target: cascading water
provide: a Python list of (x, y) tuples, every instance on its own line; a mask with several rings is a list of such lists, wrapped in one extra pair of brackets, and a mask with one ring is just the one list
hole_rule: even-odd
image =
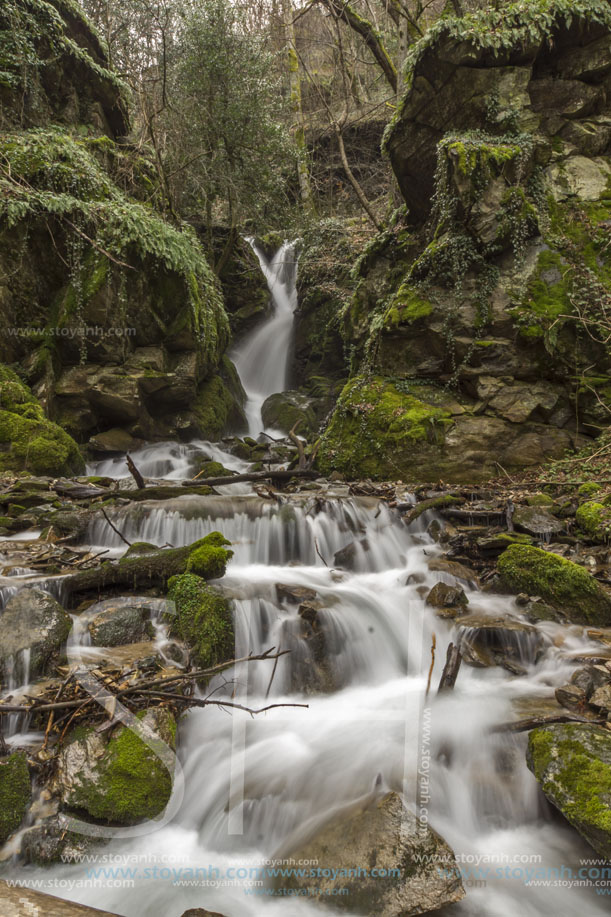
[(231, 355), (247, 396), (245, 411), (248, 423), (248, 431), (251, 436), (258, 436), (264, 429), (261, 413), (262, 404), (270, 395), (287, 390), (287, 373), (294, 312), (297, 305), (296, 281), (297, 269), (295, 242), (285, 242), (269, 262), (254, 240), (248, 239), (258, 258), (269, 287), (273, 305), (272, 315), (237, 347)]
[[(440, 550), (422, 530), (410, 533), (395, 513), (371, 500), (307, 494), (280, 505), (251, 496), (196, 498), (114, 511), (121, 530), (163, 543), (183, 544), (217, 528), (233, 540), (235, 553), (222, 584), (233, 598), (237, 657), (276, 646), (293, 650), (280, 661), (270, 688), (271, 665), (263, 662), (241, 664), (233, 684), (208, 686), (252, 708), (271, 703), (308, 703), (308, 709), (285, 706), (253, 718), (241, 711), (193, 710), (180, 723), (179, 755), (187, 783), (181, 811), (170, 825), (132, 842), (112, 843), (113, 863), (137, 865), (133, 887), (80, 887), (86, 866), (65, 865), (36, 876), (66, 896), (131, 917), (178, 917), (187, 907), (203, 907), (234, 917), (312, 917), (320, 911), (307, 898), (270, 898), (245, 883), (222, 878), (229, 867), (243, 867), (281, 854), (288, 839), (298, 841), (306, 825), (323, 821), (351, 801), (371, 792), (376, 781), (414, 800), (423, 708), (429, 710), (431, 735), (430, 820), (461, 857), (484, 855), (494, 875), (468, 892), (467, 899), (445, 912), (459, 917), (507, 917), (517, 911), (529, 917), (580, 911), (596, 917), (607, 910), (590, 888), (534, 888), (501, 876), (509, 856), (537, 855), (544, 866), (570, 865), (590, 853), (569, 828), (549, 823), (540, 807), (536, 783), (524, 764), (525, 737), (491, 734), (491, 727), (512, 717), (512, 705), (549, 697), (572, 669), (567, 655), (589, 644), (553, 623), (540, 625), (546, 651), (537, 662), (526, 660), (527, 674), (518, 678), (501, 669), (462, 669), (454, 692), (424, 704), (432, 638), (436, 633), (437, 653), (432, 683), (438, 680), (448, 641), (454, 636), (422, 598), (441, 575), (429, 572), (428, 559)], [(301, 632), (298, 609), (285, 591), (302, 587), (315, 591), (326, 644), (328, 681), (322, 692), (304, 694), (300, 679), (309, 650)], [(466, 588), (472, 612), (480, 615), (519, 614), (513, 600)], [(351, 571), (333, 568), (333, 555), (356, 538), (364, 545)], [(106, 521), (96, 521), (87, 535), (88, 542), (117, 549), (116, 536)], [(188, 869), (210, 870), (213, 879), (182, 880)]]

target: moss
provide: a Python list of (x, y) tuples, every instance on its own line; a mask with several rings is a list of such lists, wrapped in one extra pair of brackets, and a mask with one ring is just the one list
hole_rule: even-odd
[(525, 592), (531, 595), (536, 595), (563, 612), (571, 621), (604, 626), (611, 624), (611, 598), (594, 577), (581, 567), (566, 559), (538, 548), (524, 545), (511, 545), (498, 559), (498, 569), (503, 586), (514, 592)]
[(184, 640), (191, 649), (197, 664), (205, 669), (232, 658), (234, 650), (234, 631), (229, 601), (219, 592), (206, 584), (201, 577), (191, 572), (170, 579), (168, 598), (176, 603), (176, 614), (170, 618), (170, 628), (172, 633)]
[(551, 496), (547, 494), (542, 493), (538, 493), (527, 496), (526, 501), (529, 506), (542, 506), (549, 507), (553, 506), (554, 502)]
[(528, 285), (526, 295), (522, 304), (514, 310), (514, 314), (519, 320), (521, 334), (526, 337), (535, 338), (544, 336), (544, 329), (563, 315), (571, 314), (573, 310), (569, 296), (570, 289), (565, 276), (569, 265), (559, 252), (546, 249), (538, 255), (536, 270)]
[(217, 440), (230, 429), (239, 429), (243, 424), (244, 417), (241, 406), (236, 397), (218, 374), (202, 385), (198, 392), (193, 406), (193, 410), (201, 436), (208, 439)]
[(415, 448), (443, 445), (446, 427), (452, 423), (451, 413), (442, 405), (438, 406), (420, 400), (412, 394), (404, 394), (392, 383), (380, 377), (354, 377), (344, 388), (330, 422), (321, 439), (319, 454), (319, 467), (324, 474), (336, 469), (350, 476), (391, 477), (395, 478), (409, 468), (411, 455)]
[(611, 737), (606, 730), (582, 724), (568, 724), (537, 729), (530, 732), (527, 758), (528, 764), (548, 798), (592, 845), (598, 852), (607, 857), (611, 856)]
[(31, 793), (30, 778), (25, 754), (21, 752), (15, 752), (8, 757), (0, 759), (0, 844), (4, 843), (7, 839), (20, 825), (26, 813), (30, 801)]
[[(172, 792), (172, 777), (160, 756), (166, 751), (165, 745), (173, 746), (176, 732), (176, 724), (167, 710), (155, 711), (155, 731), (161, 734), (152, 740), (153, 747), (158, 745), (158, 753), (150, 747), (131, 729), (123, 727), (110, 739), (102, 757), (96, 760), (94, 778), (82, 780), (81, 785), (71, 793), (69, 804), (71, 808), (84, 810), (94, 818), (110, 822), (129, 825), (159, 815), (166, 806)], [(70, 737), (70, 742), (85, 741), (95, 728), (85, 728), (74, 730)], [(151, 719), (145, 710), (137, 714), (138, 720)]]
[(583, 496), (588, 497), (592, 496), (597, 493), (601, 491), (601, 485), (598, 484), (592, 481), (584, 483), (580, 486), (577, 492), (579, 496)]
[(419, 296), (417, 290), (407, 282), (403, 282), (393, 297), (385, 314), (383, 322), (385, 329), (389, 330), (401, 324), (411, 324), (419, 319), (428, 317), (433, 312), (433, 306), (430, 301)]
[(42, 408), (31, 393), (14, 372), (6, 367), (0, 367), (0, 444), (5, 444), (8, 448), (0, 453), (0, 471), (14, 471), (27, 470), (35, 474), (56, 476), (83, 472), (84, 461), (76, 443), (63, 429), (45, 418)]
[(212, 461), (204, 461), (199, 470), (199, 479), (211, 478), (229, 475), (232, 473), (224, 467), (220, 462)]
[(227, 563), (234, 553), (226, 549), (225, 545), (231, 544), (220, 533), (216, 532), (204, 539), (203, 543), (196, 543), (188, 557), (186, 567), (187, 572), (191, 572), (206, 579), (217, 579), (224, 575)]
[(578, 525), (581, 530), (593, 539), (597, 541), (605, 541), (608, 537), (611, 531), (611, 509), (601, 503), (593, 502), (585, 502), (579, 506), (576, 512), (576, 520)]
[(138, 556), (155, 552), (159, 550), (158, 546), (145, 542), (133, 542), (127, 550), (124, 555), (125, 558), (129, 557)]

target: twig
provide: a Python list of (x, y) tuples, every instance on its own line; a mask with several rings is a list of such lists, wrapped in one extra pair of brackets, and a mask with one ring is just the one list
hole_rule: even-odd
[(429, 694), (431, 682), (435, 661), (436, 639), (436, 634), (434, 633), (432, 634), (431, 657), (431, 661), (428, 676), (427, 684), (425, 694), (425, 698)]
[(102, 506), (101, 511), (105, 519), (114, 532), (115, 532), (128, 547), (131, 547), (131, 542), (129, 542), (119, 530), (112, 522), (108, 516), (105, 509)]
[(326, 567), (328, 567), (328, 563), (327, 562), (321, 553), (319, 549), (318, 543), (318, 539), (316, 537), (314, 540), (315, 549), (317, 554), (322, 561)]
[(138, 489), (145, 489), (146, 485), (144, 479), (141, 474), (137, 468), (128, 452), (126, 455), (126, 463), (130, 472), (136, 483)]

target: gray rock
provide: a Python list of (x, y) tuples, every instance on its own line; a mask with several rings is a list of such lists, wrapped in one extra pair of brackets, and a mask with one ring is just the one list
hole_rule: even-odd
[(29, 675), (32, 677), (44, 674), (58, 656), (72, 626), (72, 618), (53, 597), (37, 588), (23, 588), (17, 594), (10, 598), (0, 619), (0, 666), (4, 683), (11, 677), (18, 682), (25, 677), (26, 658), (29, 651)]
[(369, 549), (368, 539), (364, 538), (359, 541), (355, 541), (350, 543), (334, 554), (334, 566), (351, 571), (355, 570), (359, 557), (363, 551), (366, 553)]
[(443, 582), (438, 582), (429, 592), (426, 599), (426, 604), (436, 608), (464, 606), (468, 605), (468, 599), (463, 589), (459, 587), (451, 586)]
[(120, 604), (112, 601), (103, 603), (104, 607), (89, 621), (88, 628), (93, 646), (105, 646), (110, 647), (141, 642), (153, 636), (153, 629), (150, 620), (151, 604), (145, 600), (135, 600), (129, 604)]
[(527, 665), (535, 663), (543, 652), (544, 642), (538, 631), (532, 626), (509, 616), (500, 617), (471, 615), (460, 619), (459, 625), (460, 647), (465, 663), (479, 667), (499, 665), (516, 675), (525, 674)]
[[(304, 888), (313, 884), (330, 893), (337, 887), (348, 888), (348, 894), (332, 897), (333, 906), (343, 910), (381, 917), (408, 917), (429, 912), (461, 900), (465, 895), (459, 873), (452, 870), (455, 863), (453, 852), (442, 838), (427, 825), (419, 825), (415, 815), (404, 806), (400, 796), (393, 792), (376, 799), (367, 798), (362, 804), (349, 809), (322, 829), (311, 841), (289, 855), (316, 862), (324, 869), (352, 870), (358, 865), (381, 870), (401, 869), (401, 878), (342, 877), (335, 879), (327, 877), (305, 878), (294, 876), (282, 878), (282, 886), (292, 888)], [(439, 870), (438, 863), (442, 861), (446, 869)]]
[(607, 684), (596, 689), (590, 698), (589, 702), (592, 707), (603, 712), (611, 712), (611, 684)]
[(548, 535), (560, 533), (565, 531), (565, 526), (562, 521), (558, 519), (544, 506), (523, 506), (516, 509), (513, 515), (513, 522), (517, 529), (531, 535)]

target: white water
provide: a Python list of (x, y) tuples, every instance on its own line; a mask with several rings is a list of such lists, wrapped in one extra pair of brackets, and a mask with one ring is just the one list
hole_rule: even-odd
[[(234, 598), (237, 657), (276, 646), (293, 650), (280, 661), (267, 701), (271, 663), (243, 665), (226, 691), (241, 703), (257, 707), (269, 702), (308, 703), (310, 708), (279, 708), (257, 717), (210, 708), (189, 713), (180, 724), (179, 754), (187, 784), (181, 811), (171, 825), (130, 843), (111, 844), (119, 865), (140, 866), (135, 888), (49, 886), (49, 891), (130, 917), (178, 917), (189, 907), (205, 907), (231, 917), (313, 917), (321, 912), (309, 900), (290, 898), (271, 899), (246, 893), (244, 887), (181, 887), (144, 869), (241, 867), (279, 854), (309, 826), (371, 790), (377, 779), (414, 801), (425, 689), (433, 631), (438, 639), (433, 685), (438, 682), (452, 626), (438, 620), (422, 598), (440, 577), (428, 571), (427, 558), (440, 551), (422, 531), (412, 535), (392, 512), (370, 500), (331, 500), (321, 505), (312, 495), (284, 507), (252, 497), (184, 498), (174, 504), (141, 505), (114, 515), (124, 531), (158, 543), (182, 544), (218, 528), (234, 541), (235, 556), (222, 583)], [(476, 670), (463, 665), (454, 693), (439, 700), (431, 699), (431, 823), (460, 855), (487, 855), (503, 868), (513, 856), (539, 855), (543, 866), (571, 865), (593, 854), (569, 828), (551, 822), (535, 782), (524, 764), (525, 736), (490, 735), (489, 727), (516, 716), (511, 704), (528, 699), (546, 700), (572, 671), (566, 655), (586, 645), (578, 633), (547, 623), (542, 628), (548, 650), (524, 677), (514, 677), (501, 669)], [(517, 912), (532, 917), (553, 913), (606, 914), (605, 901), (586, 888), (529, 888), (518, 878), (493, 878), (485, 888), (469, 888), (466, 900), (445, 912), (456, 917), (506, 917)], [(314, 588), (323, 607), (320, 613), (335, 690), (331, 694), (301, 694), (296, 683), (309, 660), (307, 641), (302, 639), (297, 607), (278, 600), (277, 583)], [(512, 600), (467, 589), (473, 612), (480, 614), (518, 613)], [(356, 573), (333, 569), (333, 554), (355, 538), (367, 537), (371, 549), (359, 554)], [(83, 880), (86, 868), (75, 864), (46, 871), (23, 870), (21, 875), (68, 883)], [(114, 532), (103, 521), (94, 523), (87, 538), (94, 544), (116, 546)]]
[(262, 404), (272, 394), (285, 391), (288, 387), (287, 376), (294, 311), (297, 305), (296, 281), (297, 271), (295, 243), (286, 241), (269, 262), (253, 240), (248, 240), (256, 253), (269, 287), (273, 305), (272, 315), (234, 350), (231, 355), (247, 396), (245, 408), (249, 434), (256, 437), (264, 430), (261, 412)]

